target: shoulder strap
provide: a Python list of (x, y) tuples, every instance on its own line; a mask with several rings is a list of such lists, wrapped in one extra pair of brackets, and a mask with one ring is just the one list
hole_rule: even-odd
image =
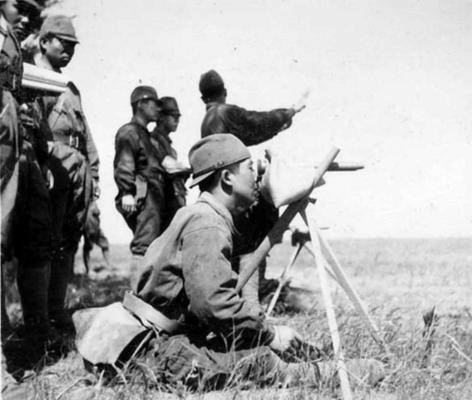
[(3, 15), (0, 15), (0, 50), (3, 49), (3, 44), (4, 46), (5, 39), (8, 34), (8, 31), (7, 22)]

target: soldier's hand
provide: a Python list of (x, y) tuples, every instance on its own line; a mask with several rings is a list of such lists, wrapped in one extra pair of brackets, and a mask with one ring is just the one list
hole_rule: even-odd
[(306, 104), (311, 91), (310, 90), (306, 90), (308, 91), (305, 91), (297, 102), (292, 106), (293, 114), (299, 113), (301, 111), (305, 108), (306, 108)]
[(166, 172), (171, 175), (180, 174), (184, 174), (188, 173), (189, 169), (188, 167), (181, 162), (172, 157), (167, 155), (168, 156), (165, 156), (161, 163)]
[(123, 196), (121, 200), (121, 204), (122, 208), (125, 212), (130, 214), (136, 212), (136, 202), (133, 195), (129, 194), (124, 196)]
[(54, 176), (52, 172), (48, 167), (44, 166), (42, 166), (41, 169), (44, 178), (48, 189), (51, 190), (54, 188)]
[(272, 341), (269, 345), (271, 349), (281, 353), (286, 351), (291, 348), (295, 348), (302, 343), (302, 339), (300, 335), (293, 329), (287, 326), (280, 325), (273, 326), (275, 333), (274, 339)]

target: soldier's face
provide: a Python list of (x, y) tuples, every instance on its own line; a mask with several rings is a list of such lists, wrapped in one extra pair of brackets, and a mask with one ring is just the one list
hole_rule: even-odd
[(160, 119), (161, 123), (163, 124), (166, 131), (170, 133), (170, 132), (174, 132), (176, 131), (179, 124), (180, 116), (176, 115), (162, 115)]
[(160, 107), (157, 102), (151, 99), (141, 101), (141, 112), (148, 122), (156, 122), (159, 120), (160, 112)]
[(19, 17), (13, 26), (13, 30), (15, 34), (15, 35), (20, 42), (24, 40), (27, 36), (28, 35), (28, 31), (27, 27), (29, 23), (29, 19), (28, 16), (20, 15)]
[(67, 40), (54, 36), (42, 41), (41, 45), (43, 47), (45, 56), (46, 56), (51, 64), (55, 68), (62, 68), (68, 65), (71, 60), (73, 55), (74, 55), (76, 43), (71, 41)]
[(231, 177), (233, 193), (237, 202), (237, 204), (241, 209), (245, 210), (251, 206), (256, 201), (258, 196), (255, 171), (253, 167), (253, 162), (251, 159), (247, 159), (239, 164), (239, 169), (234, 172)]
[(14, 23), (13, 28), (15, 35), (20, 42), (24, 40), (31, 33), (36, 29), (39, 29), (40, 23), (40, 11), (34, 7), (22, 0), (18, 1), (18, 17)]
[(0, 9), (4, 16), (7, 21), (11, 24), (15, 24), (17, 21), (19, 16), (18, 9), (17, 1), (15, 0), (6, 0), (0, 7)]

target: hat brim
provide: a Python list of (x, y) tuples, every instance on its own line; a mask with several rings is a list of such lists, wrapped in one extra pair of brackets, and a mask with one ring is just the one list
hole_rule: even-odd
[(213, 174), (213, 173), (217, 171), (215, 170), (208, 172), (198, 176), (198, 177), (193, 178), (193, 179), (189, 186), (191, 188), (195, 186)]
[(22, 0), (17, 3), (22, 3), (26, 4), (35, 9), (38, 13), (39, 15), (44, 9), (44, 7), (42, 6), (34, 0)]
[(246, 160), (250, 158), (250, 156), (244, 156), (243, 158), (236, 160), (224, 165), (222, 165), (208, 172), (198, 176), (199, 177), (193, 178), (193, 179), (189, 186), (191, 188), (201, 182), (215, 172), (221, 169), (223, 169)]
[(163, 115), (175, 116), (180, 117), (181, 115), (181, 113), (176, 111), (164, 111), (166, 110), (162, 111)]
[(77, 39), (72, 36), (62, 34), (58, 33), (55, 33), (53, 34), (63, 40), (71, 42), (76, 44), (80, 43)]

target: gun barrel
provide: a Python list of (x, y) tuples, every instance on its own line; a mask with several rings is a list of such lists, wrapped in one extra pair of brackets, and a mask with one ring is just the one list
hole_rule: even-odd
[(348, 162), (342, 163), (344, 162), (333, 162), (328, 166), (328, 171), (354, 171), (362, 169), (364, 169), (364, 165), (355, 163)]
[(69, 82), (68, 78), (62, 74), (32, 65), (33, 64), (23, 63), (23, 69), (24, 69), (22, 81), (22, 86), (27, 89), (45, 91), (55, 93), (63, 93), (66, 89)]

